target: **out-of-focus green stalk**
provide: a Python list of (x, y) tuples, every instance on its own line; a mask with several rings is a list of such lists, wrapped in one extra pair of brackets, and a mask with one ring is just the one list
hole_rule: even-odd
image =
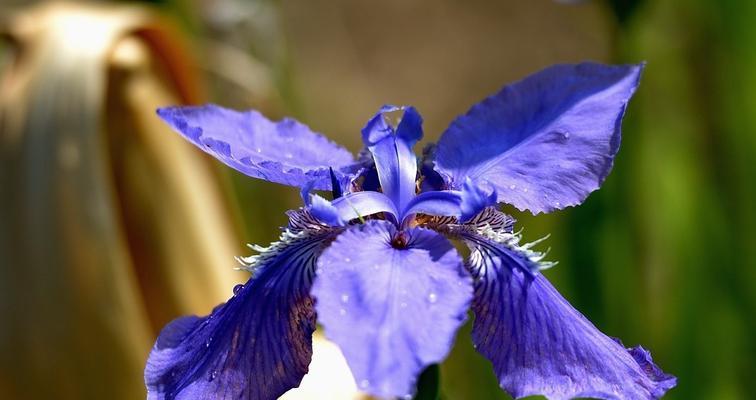
[(417, 392), (412, 400), (438, 400), (440, 393), (440, 368), (438, 364), (433, 364), (429, 366), (419, 375), (417, 383)]
[[(622, 26), (617, 35), (617, 61), (628, 62), (648, 61), (640, 88), (630, 107), (624, 126), (622, 149), (605, 187), (572, 213), (569, 230), (576, 250), (565, 261), (574, 271), (572, 281), (581, 287), (575, 305), (609, 334), (622, 335), (626, 345), (641, 343), (652, 351), (655, 360), (666, 371), (679, 377), (679, 385), (666, 396), (671, 399), (747, 399), (756, 389), (752, 376), (756, 369), (756, 318), (756, 207), (756, 169), (753, 162), (756, 151), (756, 36), (753, 25), (756, 15), (756, 3), (744, 1), (645, 1)], [(595, 247), (578, 247), (577, 242), (588, 238), (596, 243)]]

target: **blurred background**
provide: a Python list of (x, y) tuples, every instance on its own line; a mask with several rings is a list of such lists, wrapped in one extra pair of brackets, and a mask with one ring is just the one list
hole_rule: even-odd
[[(642, 83), (625, 119), (621, 152), (604, 187), (579, 207), (535, 217), (512, 210), (529, 241), (549, 233), (550, 258), (560, 264), (545, 273), (569, 301), (607, 334), (621, 338), (626, 345), (643, 344), (662, 368), (680, 379), (668, 399), (748, 399), (756, 392), (756, 79), (756, 2), (745, 0), (595, 0), (578, 1), (330, 0), (172, 0), (148, 2), (44, 2), (0, 0), (0, 399), (143, 399), (142, 368), (155, 337), (164, 324), (182, 314), (205, 314), (229, 296), (234, 283), (246, 281), (246, 274), (234, 271), (234, 255), (247, 255), (244, 243), (268, 244), (286, 222), (284, 212), (301, 204), (296, 190), (244, 177), (190, 147), (157, 120), (153, 109), (166, 104), (215, 102), (230, 108), (258, 108), (271, 117), (293, 116), (357, 152), (362, 124), (384, 103), (416, 105), (425, 118), (426, 141), (435, 141), (455, 116), (505, 84), (552, 64), (590, 60), (612, 63), (648, 62)], [(468, 323), (440, 373), (443, 399), (504, 399), (488, 363), (471, 348)], [(313, 372), (289, 399), (359, 399), (338, 350), (318, 337)]]

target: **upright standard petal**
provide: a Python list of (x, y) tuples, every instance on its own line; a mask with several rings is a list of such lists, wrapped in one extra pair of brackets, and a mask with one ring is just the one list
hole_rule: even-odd
[(490, 182), (498, 190), (498, 200), (535, 213), (547, 212), (578, 204), (601, 185), (610, 171), (620, 144), (620, 126), (627, 104), (639, 83), (642, 65), (608, 66), (592, 63), (574, 65), (559, 65), (551, 67), (504, 88), (498, 93), (473, 106), (466, 114), (457, 118), (442, 135), (436, 150), (435, 169), (449, 179), (452, 186), (460, 188), (466, 177)]
[(339, 231), (319, 226), (314, 230), (310, 229), (316, 223), (311, 216), (300, 213), (292, 217), (293, 224), (280, 241), (255, 256), (245, 259), (253, 264), (255, 274), (245, 285), (234, 288), (234, 296), (205, 317), (190, 316), (176, 319), (163, 329), (149, 357), (145, 371), (145, 380), (150, 400), (187, 399), (274, 400), (291, 388), (297, 387), (308, 369), (312, 352), (311, 335), (315, 328), (315, 314), (309, 293), (315, 269), (314, 259)]
[[(387, 195), (395, 204), (398, 210), (402, 211), (416, 193), (417, 160), (412, 148), (422, 136), (422, 118), (413, 107), (399, 107), (386, 105), (366, 124), (362, 131), (363, 141), (373, 156), (383, 193)], [(400, 110), (404, 111), (396, 131), (387, 119), (386, 114)]]
[(397, 233), (395, 226), (385, 221), (368, 221), (367, 224), (355, 226), (345, 231), (321, 256), (318, 262), (318, 277), (313, 287), (319, 321), (324, 325), (326, 335), (340, 346), (360, 388), (370, 394), (382, 397), (408, 396), (414, 392), (417, 377), (424, 367), (442, 361), (449, 352), (456, 331), (464, 320), (472, 293), (471, 278), (463, 268), (460, 257), (449, 241), (433, 231), (418, 228)]
[(181, 134), (197, 146), (229, 166), (247, 175), (277, 183), (300, 187), (314, 181), (314, 189), (331, 190), (331, 178), (329, 167), (334, 168), (334, 173), (339, 181), (345, 180), (355, 167), (352, 155), (347, 150), (312, 131), (306, 126), (292, 119), (286, 119), (276, 122), (270, 121), (258, 112), (253, 110), (242, 112), (227, 109), (215, 105), (171, 107), (162, 108), (157, 111), (158, 115), (176, 131)]
[(528, 256), (500, 245), (488, 238), (479, 236), (467, 238), (473, 249), (470, 268), (476, 279), (473, 309), (475, 316), (472, 335), (476, 349), (491, 361), (502, 388), (515, 398), (537, 395), (543, 395), (552, 400), (586, 397), (623, 400), (657, 399), (676, 384), (676, 378), (661, 371), (652, 361), (649, 353), (640, 347), (628, 350), (619, 342), (603, 334), (563, 298), (542, 274), (530, 274), (521, 266), (532, 262)]

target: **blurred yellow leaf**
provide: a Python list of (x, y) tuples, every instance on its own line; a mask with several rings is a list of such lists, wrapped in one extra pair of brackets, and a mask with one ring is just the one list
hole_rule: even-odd
[(166, 128), (153, 114), (156, 106), (196, 101), (200, 98), (190, 61), (167, 23), (148, 10), (139, 7), (79, 5), (55, 3), (22, 11), (8, 19), (4, 29), (17, 51), (0, 82), (0, 160), (0, 335), (0, 394), (3, 398), (108, 399), (143, 399), (142, 369), (156, 332), (176, 314), (205, 313), (227, 297), (235, 282), (247, 277), (231, 269), (238, 242), (217, 177), (208, 159)]

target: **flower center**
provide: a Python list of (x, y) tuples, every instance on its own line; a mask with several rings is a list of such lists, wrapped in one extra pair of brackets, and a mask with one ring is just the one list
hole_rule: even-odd
[(392, 247), (399, 249), (403, 249), (407, 247), (410, 238), (409, 237), (408, 233), (405, 231), (398, 231), (393, 237), (391, 243)]

